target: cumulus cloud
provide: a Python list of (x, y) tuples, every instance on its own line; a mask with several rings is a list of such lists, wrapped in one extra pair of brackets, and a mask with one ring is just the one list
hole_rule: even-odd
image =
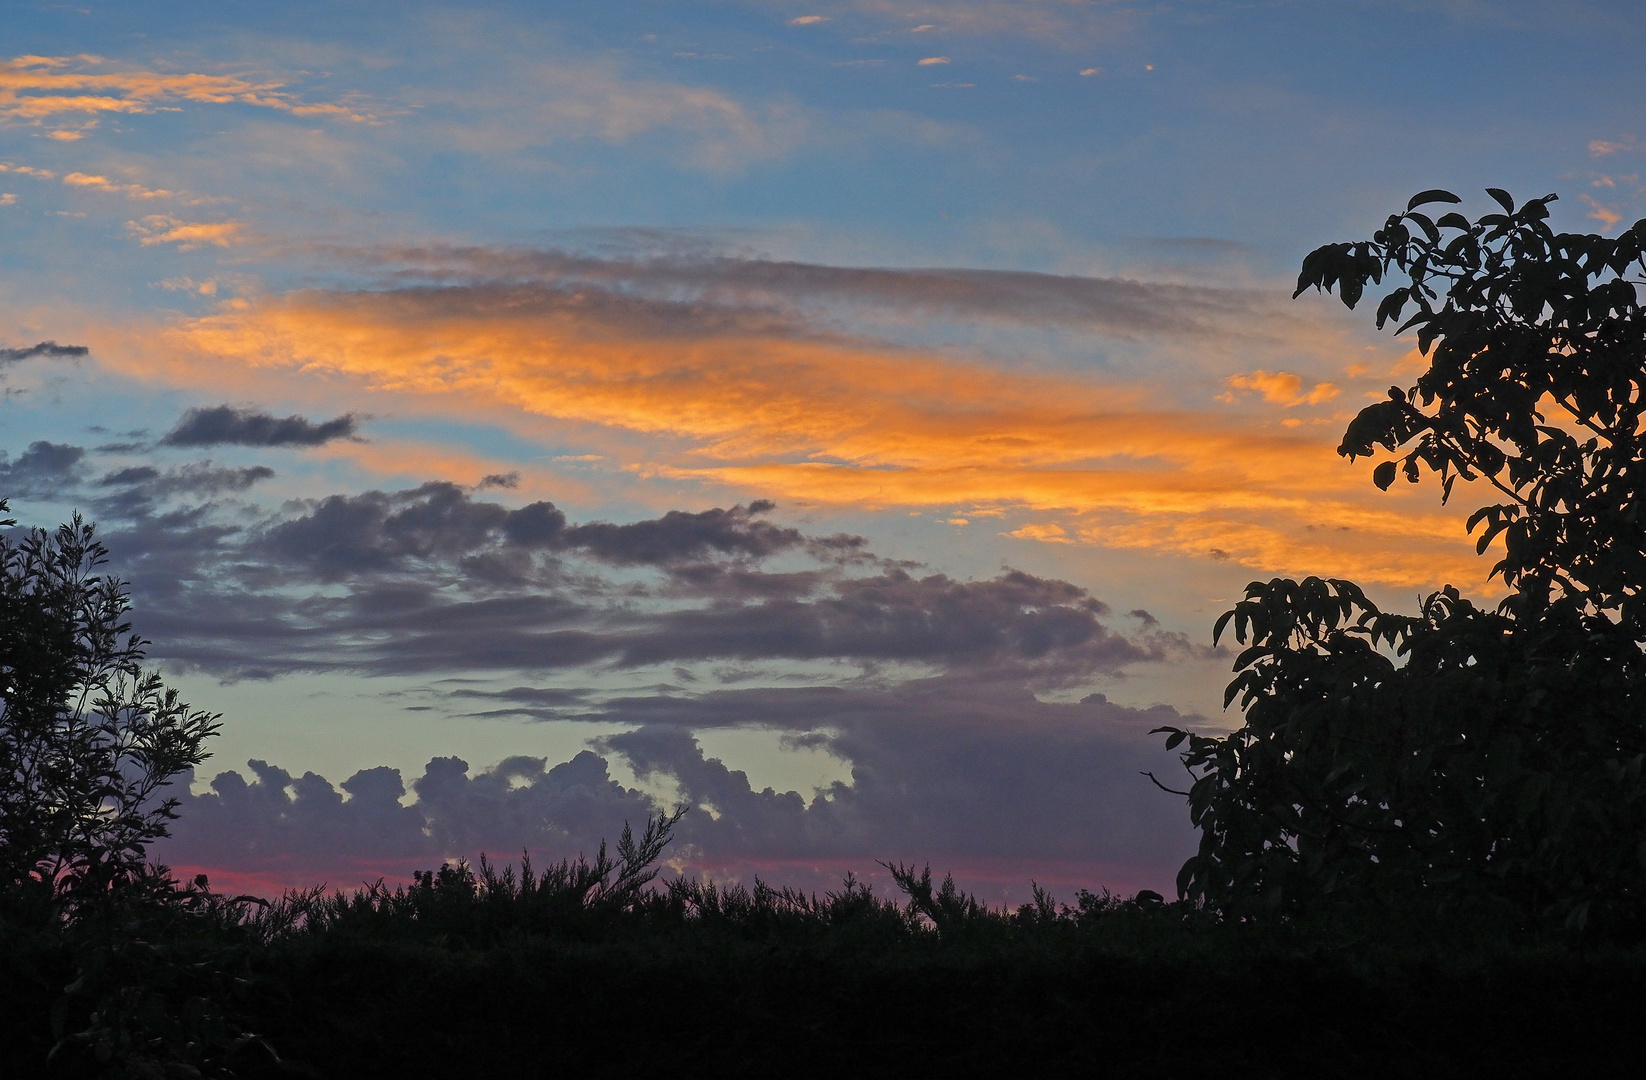
[(50, 498), (77, 484), (79, 480), (79, 467), (86, 453), (82, 447), (42, 440), (34, 442), (13, 461), (4, 451), (0, 451), (0, 497), (27, 497)]
[(540, 862), (587, 851), (666, 806), (657, 797), (613, 780), (610, 762), (620, 760), (643, 781), (668, 787), (689, 808), (668, 858), (676, 871), (747, 880), (756, 875), (804, 887), (830, 887), (848, 870), (876, 878), (876, 859), (929, 860), (992, 900), (1024, 899), (1031, 878), (1060, 888), (1166, 889), (1194, 842), (1183, 807), (1138, 774), (1172, 764), (1148, 728), (1183, 720), (1167, 708), (1134, 711), (1096, 697), (1077, 703), (1051, 706), (1019, 691), (936, 682), (901, 690), (788, 694), (808, 698), (797, 715), (772, 691), (728, 692), (748, 702), (685, 705), (686, 716), (765, 718), (792, 726), (796, 742), (823, 749), (850, 764), (851, 778), (812, 792), (757, 790), (745, 774), (706, 754), (687, 723), (644, 723), (552, 767), (542, 758), (515, 757), (474, 773), (460, 758), (435, 758), (411, 785), (416, 801), (402, 806), (406, 785), (396, 769), (364, 769), (337, 786), (312, 773), (297, 777), (264, 761), (249, 762), (252, 780), (233, 770), (216, 775), (209, 794), (187, 797), (175, 837), (156, 849), (162, 859), (269, 890), (319, 882), (345, 886), (380, 876), (402, 879), (447, 858), (514, 857), (526, 849)]
[(317, 446), (336, 439), (354, 437), (358, 419), (351, 413), (318, 423), (296, 415), (280, 418), (253, 410), (222, 406), (189, 409), (170, 432), (159, 441), (163, 446), (186, 447), (231, 444), (251, 446)]
[(434, 758), (412, 786), (419, 799), (411, 808), (399, 803), (406, 789), (398, 770), (381, 767), (359, 771), (337, 786), (311, 772), (298, 777), (259, 759), (249, 762), (250, 782), (236, 770), (216, 775), (209, 794), (183, 798), (187, 809), (173, 840), (157, 850), (165, 859), (265, 881), (276, 888), (303, 882), (349, 886), (384, 875), (405, 878), (411, 869), (437, 864), (449, 849), (473, 858), (483, 851), (512, 856), (529, 847), (543, 856), (594, 850), (602, 837), (617, 837), (625, 820), (642, 821), (656, 805), (642, 793), (626, 790), (609, 778), (606, 760), (587, 752), (549, 769), (544, 759), (510, 758), (471, 777), (468, 764), (457, 758)]

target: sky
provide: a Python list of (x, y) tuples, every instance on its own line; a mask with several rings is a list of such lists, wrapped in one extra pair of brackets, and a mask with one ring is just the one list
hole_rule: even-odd
[(571, 856), (670, 805), (691, 806), (670, 855), (672, 871), (822, 888), (891, 860), (926, 863), (992, 902), (1022, 902), (1031, 887), (1169, 891), (1195, 840), (1184, 805), (1141, 774), (1183, 779), (1152, 728), (1229, 729), (1221, 693), (1234, 655), (1210, 628), (1253, 578), (1347, 576), (1394, 610), (1445, 584), (1495, 597), (1463, 525), (1475, 493), (1371, 485), (1372, 463), (1334, 453), (1353, 413), (1423, 370), (1415, 345), (1325, 296), (1290, 297), (1301, 257), (1318, 244), (1366, 238), (1416, 190), (1448, 188), (1485, 213), (1487, 185), (1524, 199), (1557, 192), (1557, 228), (1612, 233), (1646, 215), (1646, 31), (1635, 3), (898, 0), (551, 3), (44, 3), (8, 2), (0, 87), (0, 490), (23, 525), (52, 525), (78, 510), (97, 522), (155, 665), (197, 706), (224, 714), (211, 759), (180, 787), (183, 815), (158, 857), (251, 890), (396, 879), (454, 857)]

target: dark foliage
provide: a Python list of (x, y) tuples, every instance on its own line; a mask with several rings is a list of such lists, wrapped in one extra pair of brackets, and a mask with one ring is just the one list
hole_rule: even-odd
[(92, 526), (77, 516), (54, 533), (30, 529), (19, 541), (0, 533), (0, 887), (13, 891), (33, 889), (69, 899), (92, 898), (143, 872), (146, 844), (166, 834), (177, 804), (160, 793), (178, 773), (205, 760), (204, 742), (217, 728), (217, 717), (191, 709), (155, 675), (140, 669), (143, 642), (124, 619), (130, 605), (124, 583), (93, 572), (106, 558)]
[(1378, 326), (1416, 306), (1399, 331), (1414, 330), (1430, 365), (1415, 385), (1365, 409), (1351, 422), (1339, 452), (1352, 459), (1384, 450), (1405, 452), (1373, 470), (1378, 487), (1435, 473), (1445, 501), (1458, 479), (1485, 482), (1500, 499), (1470, 516), (1482, 554), (1501, 537), (1505, 552), (1492, 571), (1512, 590), (1495, 612), (1480, 610), (1450, 585), (1429, 597), (1417, 618), (1381, 613), (1350, 581), (1252, 582), (1243, 601), (1217, 623), (1244, 645), (1225, 703), (1240, 700), (1246, 723), (1222, 739), (1165, 728), (1195, 777), (1189, 800), (1202, 845), (1179, 876), (1182, 893), (1231, 917), (1301, 912), (1341, 897), (1412, 911), (1501, 908), (1523, 922), (1636, 934), (1646, 916), (1646, 608), (1646, 521), (1641, 510), (1646, 478), (1646, 326), (1638, 293), (1646, 220), (1618, 236), (1556, 234), (1547, 226), (1549, 196), (1515, 208), (1507, 193), (1489, 190), (1504, 210), (1472, 222), (1454, 211), (1432, 221), (1417, 206), (1459, 200), (1448, 192), (1425, 191), (1368, 242), (1325, 246), (1306, 258), (1297, 289), (1335, 287), (1351, 309), (1368, 285), (1396, 271), (1407, 279), (1379, 304)]
[[(1579, 952), (1479, 918), (1410, 927), (1349, 917), (1279, 925), (1225, 922), (1190, 903), (1083, 893), (1071, 907), (1042, 892), (1017, 910), (989, 909), (925, 870), (894, 866), (904, 898), (885, 897), (852, 879), (826, 895), (680, 879), (633, 891), (648, 837), (666, 842), (668, 822), (652, 821), (626, 858), (565, 861), (546, 868), (448, 865), (394, 890), (380, 885), (347, 894), (296, 893), (261, 908), (182, 888), (125, 917), (128, 934), (98, 968), (82, 971), (56, 1010), (83, 1033), (47, 1066), (37, 1027), (49, 1022), (50, 984), (75, 968), (61, 944), (37, 933), (26, 940), (0, 919), (5, 959), (27, 979), (0, 985), (0, 1040), (14, 1072), (51, 1076), (444, 1077), (630, 1076), (664, 1070), (678, 1076), (1129, 1075), (1207, 1076), (1431, 1075), (1562, 1076), (1618, 1074), (1633, 1057), (1626, 1033), (1646, 977), (1646, 958), (1638, 950)], [(113, 1047), (111, 1070), (92, 1055), (96, 1046)], [(93, 982), (104, 989), (96, 1009), (86, 999)]]

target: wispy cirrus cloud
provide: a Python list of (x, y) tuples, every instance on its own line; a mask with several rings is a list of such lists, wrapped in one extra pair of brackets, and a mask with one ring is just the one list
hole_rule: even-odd
[(500, 69), (498, 81), (482, 89), (409, 92), (407, 102), (421, 111), (423, 128), (468, 151), (489, 154), (535, 151), (584, 140), (651, 150), (696, 170), (735, 175), (755, 163), (783, 158), (812, 137), (814, 115), (787, 97), (752, 103), (720, 88), (638, 75), (616, 62), (577, 60), (552, 63), (536, 62)]
[(862, 26), (866, 23), (880, 27), (883, 34), (949, 34), (980, 38), (1019, 37), (1064, 49), (1082, 48), (1119, 39), (1131, 34), (1146, 13), (1132, 5), (1081, 0), (925, 0), (911, 3), (898, 0), (837, 0), (827, 3), (809, 3), (806, 8), (829, 11), (832, 18)]
[(177, 193), (166, 189), (151, 189), (135, 183), (117, 183), (104, 176), (79, 172), (73, 172), (63, 176), (63, 183), (72, 186), (125, 195), (129, 198), (143, 200), (175, 197)]
[(297, 117), (333, 116), (358, 121), (369, 118), (351, 107), (334, 103), (309, 103), (286, 89), (284, 81), (195, 73), (178, 74), (137, 69), (109, 70), (111, 63), (99, 57), (22, 55), (0, 63), (0, 119), (38, 123), (67, 115), (149, 113), (169, 102), (208, 104), (239, 104), (281, 111)]

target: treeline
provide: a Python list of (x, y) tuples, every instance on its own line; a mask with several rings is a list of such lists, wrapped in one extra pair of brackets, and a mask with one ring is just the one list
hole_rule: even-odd
[(900, 894), (886, 897), (850, 878), (824, 896), (687, 879), (650, 882), (669, 823), (656, 821), (616, 857), (532, 867), (446, 865), (403, 887), (292, 893), (275, 902), (230, 898), (153, 876), (70, 927), (11, 907), (0, 920), (0, 1040), (12, 1074), (49, 1076), (442, 1077), (630, 1076), (659, 1071), (681, 1076), (1138, 1075), (1186, 1076), (1587, 1076), (1620, 1074), (1635, 1062), (1629, 1032), (1646, 979), (1646, 950), (1618, 945), (1583, 948), (1484, 917), (1405, 921), (1399, 912), (1339, 909), (1332, 918), (1234, 924), (1193, 903), (1083, 892), (1069, 905), (1042, 894), (1016, 910), (989, 908), (928, 872), (893, 866)]

